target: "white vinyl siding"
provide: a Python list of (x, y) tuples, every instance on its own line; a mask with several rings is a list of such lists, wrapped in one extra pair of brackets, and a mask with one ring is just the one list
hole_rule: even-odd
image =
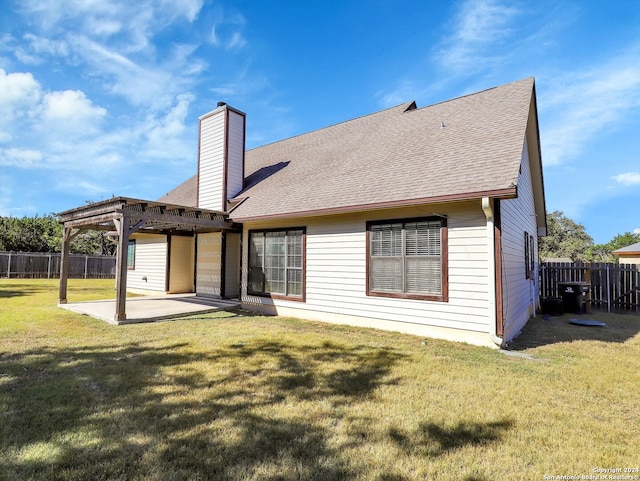
[(198, 207), (206, 209), (221, 211), (225, 210), (223, 199), (224, 177), (225, 121), (226, 109), (221, 109), (200, 119), (200, 139), (198, 189)]
[(200, 118), (198, 207), (219, 211), (226, 211), (226, 201), (242, 190), (244, 174), (244, 151), (245, 139), (244, 125), (245, 119), (243, 115), (225, 107), (217, 110)]
[(197, 295), (217, 297), (221, 296), (221, 278), (222, 264), (221, 260), (222, 248), (222, 234), (218, 233), (198, 234), (197, 239), (197, 258), (196, 291)]
[(166, 275), (167, 243), (165, 235), (147, 234), (134, 234), (131, 238), (135, 240), (135, 268), (127, 271), (127, 289), (133, 289), (159, 291), (164, 292), (166, 289)]
[(244, 134), (244, 117), (236, 112), (230, 110), (228, 122), (229, 123), (228, 144), (227, 179), (227, 199), (232, 198), (241, 191), (243, 187), (244, 171), (243, 165), (244, 163), (244, 147), (245, 143)]
[[(448, 281), (449, 291), (448, 302), (366, 296), (366, 221), (416, 217), (417, 208), (392, 209), (375, 213), (332, 216), (292, 220), (285, 224), (264, 223), (245, 224), (245, 236), (248, 229), (296, 227), (306, 224), (306, 299), (304, 303), (267, 299), (249, 295), (245, 288), (242, 301), (249, 307), (253, 304), (269, 304), (306, 310), (308, 318), (313, 318), (313, 312), (321, 319), (321, 312), (378, 319), (382, 328), (386, 320), (418, 325), (460, 329), (488, 333), (488, 303), (486, 237), (486, 221), (480, 206), (471, 205), (426, 206), (424, 211), (447, 215), (448, 235), (448, 245), (443, 247), (448, 249)], [(245, 246), (243, 266), (247, 265), (248, 250)], [(243, 274), (243, 284), (246, 285), (246, 268)]]
[[(505, 340), (509, 340), (519, 333), (533, 313), (537, 295), (538, 271), (538, 258), (537, 227), (534, 206), (532, 185), (527, 145), (525, 141), (522, 155), (521, 168), (518, 181), (518, 198), (501, 201), (502, 274), (504, 336)], [(533, 269), (528, 278), (526, 270), (530, 268), (525, 261), (525, 238), (529, 239), (533, 235), (533, 246), (529, 246), (529, 255), (533, 262)]]

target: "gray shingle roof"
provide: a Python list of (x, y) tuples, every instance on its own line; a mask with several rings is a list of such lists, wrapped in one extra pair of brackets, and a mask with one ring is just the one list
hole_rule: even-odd
[(534, 83), (533, 78), (524, 80), (416, 110), (414, 103), (409, 103), (245, 152), (245, 171), (249, 174), (272, 169), (276, 171), (249, 185), (237, 197), (246, 199), (232, 213), (232, 219), (240, 221), (253, 218), (294, 216), (328, 212), (357, 210), (386, 205), (402, 205), (420, 201), (479, 197), (482, 193), (507, 191), (515, 193)]
[[(413, 203), (476, 198), (486, 195), (511, 196), (515, 194), (528, 119), (534, 91), (534, 79), (530, 78), (419, 109), (411, 102), (315, 131), (247, 151), (245, 158), (245, 189), (235, 198), (243, 201), (230, 213), (233, 220), (286, 217), (361, 210), (394, 205), (409, 205)], [(193, 176), (164, 197), (162, 201), (195, 206), (197, 177)]]
[(635, 254), (640, 253), (640, 242), (627, 246), (613, 251), (613, 254)]
[(191, 207), (197, 207), (197, 176), (193, 176), (160, 198), (157, 202), (168, 203)]

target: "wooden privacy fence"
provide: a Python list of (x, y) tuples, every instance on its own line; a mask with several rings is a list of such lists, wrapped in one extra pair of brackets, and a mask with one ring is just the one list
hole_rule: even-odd
[[(0, 278), (59, 278), (60, 272), (60, 253), (38, 253), (8, 252), (0, 251)], [(116, 258), (109, 256), (70, 255), (69, 262), (69, 278), (115, 278)]]
[(558, 287), (559, 282), (586, 282), (590, 284), (587, 300), (589, 309), (608, 312), (640, 314), (640, 272), (636, 264), (597, 263), (542, 263), (539, 270), (540, 278), (540, 297), (544, 299), (561, 297)]

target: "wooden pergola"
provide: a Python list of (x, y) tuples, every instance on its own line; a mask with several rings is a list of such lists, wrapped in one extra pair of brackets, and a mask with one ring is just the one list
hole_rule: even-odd
[(137, 232), (168, 234), (175, 232), (184, 232), (203, 233), (225, 231), (237, 231), (238, 227), (228, 220), (227, 215), (223, 212), (124, 197), (115, 197), (110, 199), (59, 213), (59, 220), (63, 225), (63, 237), (60, 272), (59, 297), (59, 304), (67, 304), (67, 288), (69, 268), (69, 251), (71, 240), (83, 230), (96, 230), (115, 231), (118, 237), (118, 244), (116, 268), (116, 311), (113, 319), (117, 322), (126, 320), (126, 297), (128, 244), (130, 236)]

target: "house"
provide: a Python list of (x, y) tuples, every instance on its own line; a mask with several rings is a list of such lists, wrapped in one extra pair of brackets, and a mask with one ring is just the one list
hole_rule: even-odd
[(627, 246), (611, 252), (618, 257), (618, 262), (621, 264), (635, 264), (640, 265), (640, 242)]
[[(494, 347), (503, 345), (517, 335), (537, 309), (538, 277), (537, 237), (546, 234), (546, 215), (534, 78), (530, 78), (422, 108), (411, 102), (250, 150), (244, 148), (246, 114), (221, 102), (216, 109), (200, 118), (198, 173), (155, 202), (120, 197), (61, 213), (66, 240), (81, 228), (117, 228), (120, 240), (117, 322), (126, 318), (124, 291), (194, 292), (199, 296), (240, 298), (243, 308), (271, 314), (385, 329)], [(66, 302), (66, 287), (61, 282), (60, 302)]]

